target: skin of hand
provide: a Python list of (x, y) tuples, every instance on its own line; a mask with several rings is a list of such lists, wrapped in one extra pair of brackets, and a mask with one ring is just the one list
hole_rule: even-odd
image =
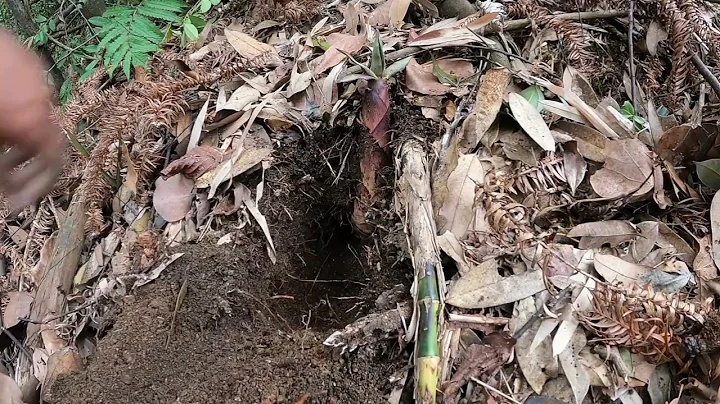
[(6, 375), (0, 373), (0, 404), (24, 404), (22, 393), (20, 389), (17, 385), (13, 379)]
[[(51, 92), (45, 80), (45, 73), (40, 59), (33, 53), (24, 47), (9, 33), (0, 29), (0, 99), (0, 145), (10, 150), (0, 155), (0, 190), (6, 197), (12, 213), (34, 203), (51, 191), (63, 167), (63, 155), (65, 140), (59, 128), (51, 117)], [(19, 170), (15, 170), (20, 164), (30, 161)]]

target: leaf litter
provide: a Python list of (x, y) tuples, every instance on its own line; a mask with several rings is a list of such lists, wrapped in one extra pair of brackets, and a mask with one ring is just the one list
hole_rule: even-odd
[[(45, 271), (58, 261), (56, 253), (70, 237), (62, 223), (69, 217), (83, 217), (83, 251), (69, 267), (75, 290), (67, 292), (66, 312), (44, 341), (30, 346), (41, 364), (47, 347), (81, 343), (80, 330), (94, 321), (100, 299), (119, 300), (144, 285), (164, 279), (182, 253), (167, 251), (212, 237), (212, 247), (247, 253), (247, 243), (262, 246), (264, 257), (254, 256), (248, 278), (296, 259), (316, 273), (269, 278), (274, 285), (348, 283), (345, 261), (306, 262), (301, 247), (292, 252), (283, 234), (311, 210), (312, 200), (328, 198), (343, 181), (354, 181), (328, 215), (311, 218), (319, 224), (336, 214), (373, 242), (358, 247), (347, 243), (332, 248), (348, 252), (369, 279), (351, 280), (364, 285), (385, 272), (415, 273), (394, 308), (380, 310), (380, 334), (364, 328), (374, 310), (364, 296), (328, 294), (321, 304), (298, 316), (309, 333), (317, 311), (357, 299), (357, 305), (342, 306), (348, 315), (324, 329), (364, 330), (363, 353), (384, 349), (386, 340), (404, 341), (391, 349), (413, 351), (414, 366), (427, 365), (432, 371), (399, 378), (421, 403), (467, 400), (521, 402), (535, 398), (579, 403), (589, 397), (635, 403), (646, 391), (653, 402), (679, 401), (680, 392), (717, 392), (718, 380), (701, 371), (718, 367), (711, 350), (720, 345), (714, 334), (714, 296), (720, 292), (718, 277), (720, 210), (715, 192), (720, 187), (714, 111), (682, 73), (692, 68), (684, 42), (703, 50), (700, 61), (714, 66), (714, 10), (670, 0), (654, 10), (639, 2), (634, 24), (635, 55), (626, 55), (628, 23), (625, 9), (603, 10), (611, 15), (575, 17), (584, 3), (571, 10), (559, 5), (482, 3), (493, 11), (439, 18), (429, 1), (328, 3), (325, 18), (309, 11), (311, 29), (290, 23), (295, 1), (280, 16), (252, 26), (249, 20), (208, 28), (191, 48), (185, 70), (201, 83), (183, 89), (199, 95), (195, 100), (133, 124), (138, 134), (107, 135), (116, 127), (101, 127), (92, 160), (77, 159), (72, 174), (99, 190), (98, 181), (112, 180), (112, 206), (84, 187), (56, 193), (25, 213), (28, 224), (8, 221), (2, 250), (14, 281), (4, 315), (5, 328), (19, 325), (6, 314), (32, 318)], [(180, 273), (169, 327), (180, 339), (200, 281)], [(255, 300), (239, 286), (218, 297), (218, 308), (233, 292), (246, 297), (260, 314), (281, 325), (286, 321), (274, 302), (300, 300), (296, 289)], [(398, 153), (407, 143), (419, 140), (428, 146), (423, 157), (411, 192), (393, 192), (397, 179), (407, 175)], [(109, 116), (129, 116), (109, 107), (128, 104), (130, 110), (143, 111), (128, 91), (121, 98), (104, 104)], [(342, 231), (295, 238), (293, 248), (309, 242), (332, 243)], [(600, 65), (591, 42), (621, 50), (622, 57), (607, 56)], [(280, 195), (307, 199), (305, 212), (288, 207)], [(77, 216), (67, 197), (86, 197), (87, 212)], [(212, 59), (224, 73), (211, 78), (201, 61)], [(42, 366), (25, 370), (53, 385)], [(333, 140), (320, 144), (315, 137), (330, 128)], [(283, 402), (276, 390), (256, 401)], [(300, 167), (301, 175), (277, 176), (288, 167)], [(429, 317), (418, 315), (424, 307), (444, 307)], [(167, 81), (170, 75), (150, 73), (144, 80)], [(303, 348), (328, 339), (302, 338)], [(303, 391), (292, 396), (300, 402), (314, 399)], [(329, 268), (339, 271), (337, 277), (319, 278)], [(434, 341), (436, 350), (424, 351), (424, 341)], [(660, 81), (660, 65), (672, 79)], [(421, 283), (429, 272), (436, 285)], [(697, 18), (680, 19), (674, 9)], [(626, 60), (633, 59), (635, 71), (627, 71)], [(95, 300), (80, 304), (84, 292)], [(206, 315), (215, 321), (228, 313)], [(376, 381), (373, 393), (384, 388)]]

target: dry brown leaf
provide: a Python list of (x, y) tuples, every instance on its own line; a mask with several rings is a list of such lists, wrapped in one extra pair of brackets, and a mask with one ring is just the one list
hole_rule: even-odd
[(578, 123), (589, 125), (589, 123), (585, 117), (581, 114), (577, 108), (571, 106), (564, 103), (550, 100), (541, 100), (540, 102), (544, 109), (549, 112), (565, 118)]
[(240, 183), (235, 186), (235, 196), (236, 200), (242, 200), (250, 213), (260, 226), (267, 240), (267, 252), (273, 264), (275, 264), (277, 260), (277, 255), (266, 219), (257, 207), (256, 202), (251, 195), (251, 191), (244, 184)]
[(256, 102), (260, 99), (261, 95), (260, 91), (248, 84), (244, 84), (233, 92), (227, 101), (227, 102), (222, 105), (221, 110), (227, 110), (242, 111), (249, 105)]
[(579, 248), (585, 250), (600, 248), (604, 244), (609, 244), (613, 247), (636, 238), (638, 234), (634, 226), (629, 221), (613, 220), (607, 220), (609, 221), (590, 222), (583, 223), (576, 226), (566, 235), (569, 237), (581, 237)]
[(531, 138), (543, 149), (550, 152), (555, 151), (555, 141), (547, 125), (536, 108), (531, 104), (522, 96), (516, 93), (509, 93), (509, 106), (515, 119), (520, 125), (527, 135)]
[(0, 404), (24, 404), (22, 391), (12, 378), (4, 374), (0, 373)]
[(649, 129), (649, 131), (644, 131), (637, 136), (647, 145), (653, 149), (658, 145), (664, 131), (651, 96), (648, 100), (647, 111), (647, 118)]
[(710, 219), (712, 242), (712, 255), (715, 265), (720, 268), (720, 192), (717, 192), (713, 197), (710, 209)]
[(590, 384), (586, 369), (580, 361), (580, 352), (585, 346), (587, 342), (584, 329), (577, 328), (573, 334), (570, 342), (565, 349), (559, 354), (558, 358), (564, 373), (571, 387), (575, 400), (575, 404), (581, 404), (588, 392)]
[(222, 160), (223, 156), (223, 152), (219, 149), (215, 147), (205, 146), (198, 146), (178, 159), (169, 164), (166, 168), (162, 170), (161, 174), (166, 177), (172, 176), (179, 173), (194, 181), (207, 172), (215, 168)]
[(587, 172), (587, 163), (583, 157), (578, 151), (577, 142), (569, 142), (564, 144), (563, 163), (564, 161), (564, 172), (566, 180), (570, 188), (572, 196), (574, 196), (577, 188), (582, 182)]
[(488, 13), (479, 18), (473, 15), (456, 21), (452, 19), (445, 20), (426, 29), (417, 37), (407, 41), (407, 46), (415, 46), (423, 48), (435, 48), (466, 45), (470, 43), (482, 41), (488, 43), (493, 43), (488, 39), (481, 39), (472, 31), (476, 31), (490, 23), (498, 17), (499, 13)]
[(625, 287), (638, 282), (642, 276), (652, 269), (649, 267), (631, 263), (610, 254), (595, 253), (594, 258), (595, 269), (608, 283), (614, 283), (619, 282)]
[(496, 119), (498, 113), (502, 104), (504, 95), (511, 78), (510, 72), (504, 68), (492, 68), (485, 73), (481, 79), (478, 90), (474, 109), (475, 125), (474, 130), (469, 130), (467, 134), (463, 139), (461, 145), (464, 150), (474, 150), (475, 148)]
[(3, 312), (3, 325), (7, 330), (20, 322), (20, 319), (28, 318), (30, 314), (31, 306), (34, 299), (33, 295), (23, 292), (11, 291), (6, 294), (9, 301)]
[[(442, 95), (453, 92), (454, 87), (440, 83), (433, 73), (433, 63), (431, 62), (421, 65), (413, 58), (409, 62), (406, 68), (405, 75), (405, 84), (411, 90), (422, 94), (431, 95)], [(473, 75), (475, 72), (473, 65), (469, 61), (462, 59), (443, 59), (435, 61), (439, 67), (446, 73), (460, 79), (465, 79)]]
[(710, 280), (718, 277), (718, 269), (712, 258), (711, 247), (712, 242), (710, 234), (699, 240), (699, 250), (693, 262), (692, 268), (700, 278), (704, 280)]
[(155, 191), (153, 197), (153, 205), (157, 213), (164, 219), (169, 222), (174, 222), (183, 219), (190, 209), (192, 204), (193, 195), (194, 181), (180, 174), (177, 174), (166, 179), (161, 177), (156, 180), (155, 185)]
[(399, 29), (402, 27), (404, 19), (410, 4), (412, 0), (391, 0), (391, 3), (389, 11), (390, 26), (395, 29)]
[[(556, 358), (552, 354), (552, 347), (549, 338), (543, 338), (542, 342), (538, 343), (536, 347), (532, 347), (533, 340), (541, 325), (541, 321), (536, 321), (517, 341), (515, 348), (517, 356), (516, 357), (521, 370), (528, 383), (537, 394), (541, 393), (546, 381), (550, 378), (557, 375), (558, 371), (558, 363)], [(517, 302), (513, 311), (513, 316), (509, 323), (509, 328), (511, 332), (515, 333), (531, 318), (536, 311), (535, 298), (531, 296)]]
[(528, 135), (521, 131), (515, 132), (501, 132), (498, 137), (498, 140), (503, 144), (503, 151), (508, 159), (520, 161), (529, 166), (534, 167), (538, 167), (538, 162), (542, 156), (542, 150), (536, 143), (532, 141)]
[(355, 36), (341, 33), (333, 33), (328, 36), (327, 41), (332, 44), (319, 59), (318, 63), (312, 71), (316, 74), (320, 74), (342, 62), (348, 58), (343, 52), (350, 54), (353, 54), (361, 50), (366, 43), (366, 37), (363, 35), (359, 35)]
[(288, 98), (292, 97), (293, 95), (305, 90), (309, 87), (313, 79), (313, 72), (311, 71), (304, 72), (302, 73), (298, 72), (298, 67), (296, 63), (291, 72), (290, 80), (288, 86), (284, 95)]
[(466, 274), (470, 271), (470, 267), (464, 256), (465, 250), (453, 233), (446, 231), (444, 234), (437, 236), (436, 240), (439, 247), (451, 258), (455, 261), (459, 272), (462, 276)]
[(606, 146), (607, 138), (602, 134), (596, 130), (588, 126), (572, 122), (561, 121), (556, 123), (554, 127), (558, 128), (567, 133), (577, 142), (578, 153), (587, 159), (598, 162), (605, 162), (605, 157), (604, 150)]
[(649, 151), (643, 142), (637, 139), (624, 139), (620, 140), (607, 141), (605, 152), (606, 159), (604, 167), (590, 177), (590, 182), (594, 191), (603, 198), (616, 198), (630, 196), (643, 197), (655, 188), (652, 180), (653, 170), (653, 164)]
[(375, 8), (368, 16), (368, 24), (375, 26), (388, 26), (391, 24), (390, 15), (390, 11), (394, 0), (387, 0), (381, 5)]
[(474, 211), (473, 207), (475, 198), (475, 191), (478, 185), (484, 184), (484, 172), (481, 163), (476, 154), (467, 154), (459, 157), (457, 166), (453, 172), (449, 175), (447, 182), (448, 193), (442, 206), (439, 211), (439, 216), (445, 220), (439, 230), (441, 234), (448, 230), (452, 233), (460, 240), (464, 239), (468, 227), (474, 216)]
[(273, 66), (278, 66), (282, 64), (279, 55), (273, 46), (259, 41), (251, 36), (230, 27), (223, 30), (228, 41), (232, 46), (240, 55), (242, 57), (249, 60), (257, 60), (262, 56), (267, 58), (268, 65)]
[(574, 93), (591, 108), (597, 107), (600, 101), (588, 80), (578, 71), (574, 68), (568, 65), (565, 69), (563, 75), (563, 84), (564, 88), (569, 89)]
[(715, 147), (719, 132), (717, 124), (707, 124), (694, 128), (688, 124), (676, 126), (665, 131), (657, 144), (657, 153), (661, 158), (670, 162), (676, 167), (688, 167), (694, 162), (716, 157), (708, 155)]
[(574, 107), (597, 129), (609, 139), (616, 139), (619, 137), (611, 127), (602, 119), (598, 115), (595, 110), (588, 105), (574, 93), (568, 89), (565, 89), (549, 83), (543, 83), (541, 84), (558, 96), (564, 98), (570, 105)]
[(205, 102), (198, 115), (193, 125), (187, 150), (189, 151), (196, 147), (197, 147), (201, 136), (204, 123), (207, 113), (210, 98), (208, 97)]
[(121, 141), (122, 147), (123, 158), (124, 158), (127, 170), (126, 179), (124, 183), (133, 194), (137, 194), (137, 187), (138, 175), (131, 158), (126, 143)]

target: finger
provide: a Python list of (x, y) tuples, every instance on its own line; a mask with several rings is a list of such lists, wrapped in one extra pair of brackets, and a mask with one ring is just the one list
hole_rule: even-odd
[(8, 175), (4, 182), (4, 186), (11, 192), (17, 189), (21, 189), (25, 187), (30, 183), (34, 181), (34, 177), (38, 176), (49, 168), (49, 166), (46, 161), (40, 158), (35, 158), (30, 163), (18, 170)]
[(4, 154), (0, 155), (0, 173), (5, 174), (9, 174), (16, 167), (31, 157), (31, 153), (27, 152), (25, 148), (14, 146)]
[(52, 190), (54, 184), (58, 177), (58, 174), (56, 170), (46, 166), (46, 169), (38, 174), (33, 180), (27, 183), (16, 192), (8, 196), (8, 200), (11, 210), (22, 209), (38, 200)]

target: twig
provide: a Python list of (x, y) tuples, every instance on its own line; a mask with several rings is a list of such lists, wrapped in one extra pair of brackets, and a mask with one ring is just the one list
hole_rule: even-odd
[(32, 354), (28, 351), (24, 344), (19, 341), (9, 330), (2, 326), (0, 326), (0, 331), (6, 335), (18, 348), (21, 352), (27, 356), (30, 360), (32, 363), (33, 358)]
[(628, 39), (629, 61), (630, 74), (631, 92), (631, 102), (634, 108), (637, 110), (636, 98), (635, 77), (634, 54), (633, 32), (634, 30), (634, 0), (629, 0), (629, 7), (628, 14), (629, 22)]
[(172, 316), (170, 327), (166, 341), (165, 348), (167, 349), (169, 345), (171, 337), (174, 333), (175, 326), (177, 314), (183, 302), (186, 295), (187, 295), (188, 279), (186, 278), (183, 282), (177, 297), (175, 307)]
[(495, 388), (480, 380), (474, 377), (471, 377), (471, 380), (483, 387), (494, 392), (494, 393), (498, 394), (504, 398), (516, 404), (522, 404), (522, 403)]
[(508, 324), (509, 320), (508, 318), (500, 317), (490, 317), (479, 314), (468, 315), (464, 315), (453, 313), (449, 313), (448, 320), (452, 322), (462, 322), (476, 324), (484, 324), (503, 325)]
[(713, 74), (709, 69), (702, 61), (697, 53), (693, 52), (691, 58), (692, 62), (696, 68), (703, 77), (713, 89), (716, 95), (720, 98), (720, 82)]
[(71, 53), (75, 51), (74, 50), (60, 41), (51, 34), (49, 32), (47, 35), (49, 40), (55, 44), (57, 46)]

